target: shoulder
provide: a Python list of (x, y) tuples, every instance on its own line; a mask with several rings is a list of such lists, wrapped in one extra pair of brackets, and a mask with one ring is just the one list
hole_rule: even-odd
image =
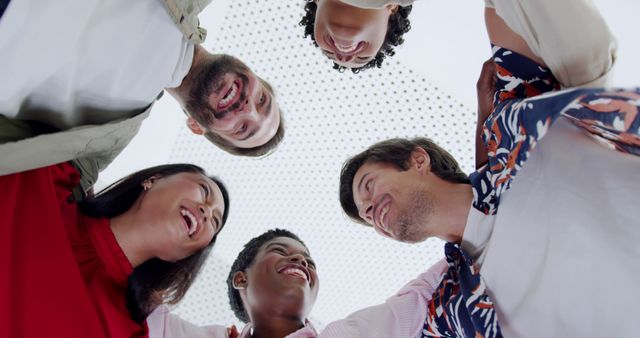
[(146, 319), (149, 330), (149, 338), (179, 337), (202, 338), (227, 338), (227, 331), (225, 326), (219, 325), (215, 325), (199, 326), (184, 319), (175, 314), (171, 313), (170, 309), (165, 305), (161, 305), (154, 310)]

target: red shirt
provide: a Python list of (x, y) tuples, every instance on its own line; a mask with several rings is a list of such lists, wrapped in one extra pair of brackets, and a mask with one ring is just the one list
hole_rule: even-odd
[(0, 177), (0, 337), (63, 337), (67, 338), (122, 337), (147, 337), (146, 324), (140, 325), (132, 320), (126, 307), (127, 280), (132, 271), (132, 267), (113, 235), (107, 219), (96, 219), (85, 217), (78, 212), (76, 203), (71, 199), (71, 191), (78, 182), (79, 174), (71, 165), (65, 163)]

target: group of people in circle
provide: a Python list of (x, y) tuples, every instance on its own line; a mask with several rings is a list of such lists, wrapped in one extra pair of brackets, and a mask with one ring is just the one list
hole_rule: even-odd
[[(198, 15), (211, 0), (61, 0), (45, 4), (31, 0), (0, 0), (0, 145), (0, 226), (1, 274), (0, 336), (9, 337), (492, 337), (632, 335), (638, 330), (633, 300), (625, 300), (640, 274), (632, 262), (640, 256), (635, 244), (640, 237), (640, 219), (634, 198), (640, 186), (640, 89), (606, 88), (616, 59), (616, 40), (591, 0), (485, 0), (485, 19), (493, 56), (484, 64), (477, 84), (478, 103), (476, 171), (466, 174), (448, 151), (426, 137), (384, 139), (346, 160), (338, 181), (340, 206), (349, 218), (393, 240), (413, 244), (436, 236), (446, 242), (442, 259), (381, 304), (372, 305), (317, 330), (308, 319), (319, 291), (319, 276), (308, 246), (290, 230), (272, 229), (247, 242), (232, 265), (226, 282), (232, 311), (247, 326), (195, 325), (170, 312), (170, 305), (180, 303), (202, 269), (208, 255), (225, 225), (233, 206), (223, 180), (192, 164), (166, 164), (135, 172), (96, 193), (92, 188), (99, 174), (128, 144), (165, 90), (185, 111), (187, 128), (232, 155), (260, 157), (275, 151), (285, 135), (284, 119), (276, 94), (276, 88), (234, 56), (210, 53), (201, 46), (207, 31), (199, 26)], [(409, 32), (413, 0), (310, 0), (302, 3), (301, 31), (339, 71), (376, 72)], [(602, 313), (603, 306), (617, 308), (616, 317)]]

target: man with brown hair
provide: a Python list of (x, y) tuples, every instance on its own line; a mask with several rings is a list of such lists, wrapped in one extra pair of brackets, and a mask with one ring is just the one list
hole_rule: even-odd
[[(412, 244), (434, 236), (444, 240), (447, 266), (435, 291), (426, 297), (409, 294), (403, 303), (389, 302), (364, 309), (327, 326), (330, 333), (373, 330), (391, 336), (419, 337), (448, 336), (582, 337), (611, 335), (633, 338), (639, 330), (634, 302), (626, 299), (640, 277), (640, 268), (630, 263), (640, 259), (637, 243), (640, 238), (640, 227), (636, 196), (640, 186), (640, 147), (640, 90), (573, 89), (557, 93), (560, 88), (605, 85), (614, 62), (616, 43), (601, 15), (589, 0), (546, 1), (488, 0), (485, 17), (493, 51), (493, 63), (484, 64), (483, 72), (493, 72), (479, 81), (479, 120), (478, 169), (467, 180), (452, 156), (424, 138), (382, 141), (347, 161), (341, 173), (340, 198), (343, 210), (356, 222), (371, 226), (381, 235)], [(442, 269), (435, 265), (426, 274), (438, 273)], [(410, 315), (411, 304), (415, 304), (415, 315)]]
[[(347, 161), (342, 170), (340, 181), (340, 202), (345, 213), (356, 222), (371, 226), (382, 236), (413, 244), (435, 236), (446, 241), (445, 254), (449, 267), (429, 303), (423, 331), (443, 333), (461, 336), (476, 333), (486, 336), (510, 335), (575, 336), (600, 335), (615, 329), (622, 336), (631, 336), (640, 329), (634, 318), (635, 303), (621, 301), (640, 277), (640, 268), (624, 263), (639, 260), (640, 219), (635, 196), (640, 187), (640, 88), (626, 90), (578, 89), (526, 98), (531, 93), (552, 91), (558, 84), (548, 71), (522, 56), (497, 47), (494, 51), (498, 74), (495, 110), (484, 125), (483, 139), (488, 151), (488, 163), (467, 178), (451, 155), (426, 138), (392, 139), (378, 143)], [(616, 308), (615, 317), (602, 313), (597, 304)], [(461, 331), (455, 324), (464, 323)], [(592, 142), (594, 138), (607, 146)]]
[(234, 155), (261, 156), (273, 151), (283, 138), (284, 130), (281, 111), (271, 85), (259, 77), (237, 58), (227, 55), (210, 53), (201, 46), (207, 32), (199, 26), (198, 15), (211, 0), (76, 1), (66, 0), (45, 4), (31, 0), (5, 2), (6, 8), (0, 20), (0, 51), (2, 55), (0, 89), (0, 175), (21, 171), (72, 160), (83, 173), (83, 189), (87, 189), (95, 182), (98, 172), (113, 160), (135, 135), (155, 102), (165, 89), (180, 102), (188, 116), (187, 124), (191, 131), (204, 136), (217, 146)]

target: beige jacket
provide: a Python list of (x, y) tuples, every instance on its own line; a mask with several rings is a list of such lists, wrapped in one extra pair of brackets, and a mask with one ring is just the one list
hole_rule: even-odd
[[(73, 192), (77, 199), (83, 198), (85, 192), (89, 190), (97, 180), (98, 175), (127, 145), (139, 130), (144, 119), (149, 115), (153, 103), (142, 109), (132, 117), (113, 121), (102, 125), (85, 125), (66, 130), (54, 130), (39, 123), (11, 120), (0, 115), (0, 175), (6, 175), (63, 162), (71, 161), (81, 173), (81, 186)], [(212, 0), (162, 0), (171, 17), (187, 39), (194, 44), (203, 43), (207, 31), (199, 26), (198, 15)]]
[(610, 78), (616, 57), (617, 43), (615, 38), (598, 10), (590, 0), (485, 0), (486, 7), (494, 8), (496, 12), (514, 32), (521, 36), (527, 43), (534, 54), (541, 58), (559, 81), (563, 87), (606, 87)]
[(198, 15), (210, 4), (212, 0), (162, 0), (166, 8), (174, 22), (180, 29), (186, 38), (191, 42), (195, 44), (201, 44), (206, 39), (207, 30), (199, 26)]
[(137, 133), (144, 119), (148, 116), (151, 109), (151, 105), (133, 117), (114, 121), (103, 125), (85, 125), (62, 131), (48, 132), (32, 123), (28, 123), (7, 119), (0, 115), (0, 170), (0, 176), (38, 168), (58, 163), (70, 161), (81, 172), (81, 186), (73, 192), (77, 200), (83, 199), (85, 194), (97, 180), (99, 172), (105, 168), (118, 155)]

